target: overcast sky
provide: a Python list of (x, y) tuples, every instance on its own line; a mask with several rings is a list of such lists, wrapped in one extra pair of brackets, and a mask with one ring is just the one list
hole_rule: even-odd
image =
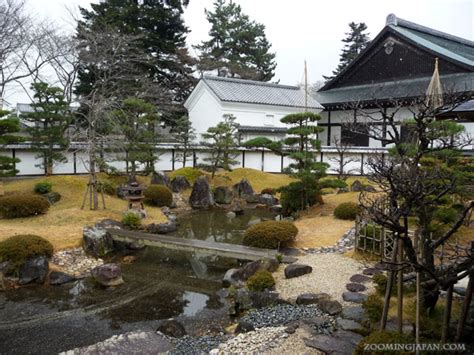
[[(267, 37), (272, 44), (272, 49), (276, 54), (277, 67), (274, 79), (286, 84), (295, 84), (302, 81), (303, 76), (304, 60), (308, 62), (308, 75), (310, 83), (321, 79), (322, 75), (331, 74), (332, 70), (337, 66), (342, 45), (341, 39), (345, 36), (349, 22), (366, 22), (371, 39), (375, 37), (385, 25), (386, 16), (390, 13), (407, 20), (474, 41), (474, 0), (328, 0), (324, 1), (308, 0), (233, 0), (242, 6), (244, 12), (252, 19), (265, 25)], [(89, 6), (91, 0), (27, 0), (32, 12), (44, 18), (53, 20), (71, 28), (72, 24), (68, 9), (74, 10), (79, 6)], [(183, 15), (190, 30), (188, 37), (188, 45), (196, 44), (206, 38), (210, 27), (205, 18), (204, 8), (212, 9), (213, 0), (190, 0), (190, 4)], [(15, 99), (9, 101), (25, 100), (24, 96)], [(191, 48), (191, 54), (195, 53)]]

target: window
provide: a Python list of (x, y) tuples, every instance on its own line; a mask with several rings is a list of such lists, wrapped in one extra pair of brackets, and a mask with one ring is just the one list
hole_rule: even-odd
[(360, 146), (365, 146), (365, 147), (369, 146), (369, 142), (368, 127), (366, 124), (362, 124), (358, 124), (350, 125), (351, 126), (343, 125), (341, 127), (341, 143), (345, 145)]
[(270, 114), (266, 114), (264, 121), (264, 126), (274, 126), (275, 124), (274, 119), (274, 115)]

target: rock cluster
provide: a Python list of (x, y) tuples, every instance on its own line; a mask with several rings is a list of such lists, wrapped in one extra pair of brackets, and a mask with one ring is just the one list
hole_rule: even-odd
[(352, 228), (338, 240), (338, 242), (332, 246), (327, 247), (313, 248), (303, 248), (304, 251), (317, 254), (320, 253), (344, 253), (354, 248), (355, 238), (355, 230), (356, 229)]
[(160, 172), (154, 172), (152, 176), (150, 184), (164, 185), (168, 187), (170, 186), (170, 180), (168, 176), (163, 172), (159, 171)]
[(63, 272), (67, 274), (72, 275), (77, 278), (82, 278), (90, 275), (90, 270), (95, 267), (103, 264), (103, 259), (96, 259), (92, 257), (88, 256), (82, 248), (76, 248), (74, 249), (67, 249), (56, 252), (53, 256), (51, 262), (60, 267)]
[(47, 257), (43, 256), (33, 258), (29, 259), (20, 267), (19, 272), (19, 279), (18, 283), (21, 285), (32, 283), (43, 284), (45, 280), (49, 270), (49, 263)]
[(109, 264), (105, 264), (98, 266), (91, 270), (91, 273), (95, 281), (101, 285), (107, 287), (112, 287), (122, 285), (124, 282), (122, 278), (122, 274), (120, 266), (116, 264), (111, 263)]
[(96, 225), (94, 226), (88, 226), (84, 227), (83, 232), (83, 245), (86, 252), (96, 257), (100, 257), (106, 255), (114, 250), (114, 243), (110, 235), (103, 226)]
[(185, 177), (181, 175), (178, 175), (172, 179), (170, 185), (173, 192), (178, 193), (183, 191), (191, 187), (191, 186), (189, 182)]

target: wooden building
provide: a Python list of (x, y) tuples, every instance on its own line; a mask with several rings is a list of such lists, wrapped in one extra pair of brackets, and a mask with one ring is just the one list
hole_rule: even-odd
[[(326, 130), (320, 137), (324, 146), (333, 146), (337, 141), (359, 147), (382, 148), (382, 144), (359, 132), (356, 134), (343, 123), (355, 120), (363, 125), (368, 111), (374, 108), (374, 114), (382, 108), (386, 112), (394, 109), (394, 102), (397, 102), (396, 119), (402, 121), (413, 116), (411, 106), (415, 98), (424, 97), (433, 73), (436, 58), (438, 58), (440, 79), (444, 92), (461, 96), (467, 101), (473, 98), (474, 82), (474, 42), (429, 28), (398, 18), (393, 13), (387, 17), (386, 25), (363, 52), (344, 70), (320, 89), (314, 98), (324, 106), (323, 119), (320, 123)], [(463, 114), (455, 116), (466, 125), (468, 131), (474, 134), (474, 123)], [(464, 108), (473, 108), (466, 104)], [(381, 118), (379, 124), (384, 125)]]

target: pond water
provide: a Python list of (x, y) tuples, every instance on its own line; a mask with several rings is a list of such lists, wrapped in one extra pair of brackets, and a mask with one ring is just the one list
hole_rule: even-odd
[[(0, 354), (49, 354), (95, 343), (116, 334), (138, 329), (155, 330), (160, 320), (173, 317), (180, 319), (197, 333), (210, 324), (224, 324), (228, 321), (227, 312), (221, 290), (222, 276), (227, 269), (236, 265), (236, 260), (151, 248), (147, 248), (137, 253), (136, 262), (122, 265), (122, 271), (125, 284), (117, 288), (106, 289), (96, 286), (89, 278), (61, 286), (31, 286), (0, 293)], [(176, 236), (229, 243), (240, 243), (244, 232), (253, 219), (273, 217), (267, 210), (248, 210), (241, 216), (229, 219), (223, 211), (198, 211), (179, 218), (180, 225)]]

